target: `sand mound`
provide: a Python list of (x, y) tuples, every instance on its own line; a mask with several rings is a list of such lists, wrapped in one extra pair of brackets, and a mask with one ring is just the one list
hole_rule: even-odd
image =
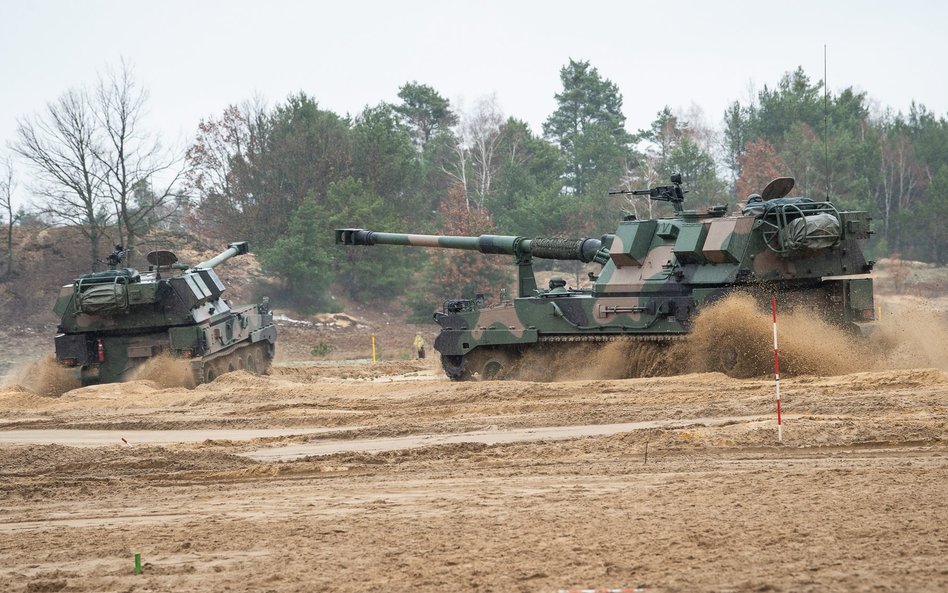
[(216, 378), (213, 383), (219, 386), (255, 386), (267, 383), (267, 380), (265, 376), (258, 375), (245, 370), (238, 370), (225, 373)]
[(855, 373), (839, 377), (813, 378), (811, 383), (815, 386), (826, 387), (835, 387), (843, 389), (847, 392), (873, 391), (881, 388), (890, 389), (902, 389), (929, 388), (948, 383), (948, 373), (938, 369), (931, 368), (907, 369), (883, 370)]
[(290, 377), (295, 381), (300, 382), (319, 380), (326, 377), (349, 379), (373, 379), (388, 376), (402, 375), (424, 371), (432, 369), (437, 363), (429, 359), (424, 360), (402, 361), (385, 361), (376, 363), (320, 364), (301, 367), (271, 367), (270, 374), (277, 377), (283, 376)]
[(231, 471), (250, 466), (254, 463), (236, 455), (211, 451), (174, 451), (161, 447), (125, 447), (117, 444), (113, 447), (80, 448), (57, 445), (39, 445), (22, 447), (9, 450), (4, 458), (6, 471), (14, 471), (21, 475), (45, 477), (52, 474), (58, 477), (78, 476), (84, 479), (97, 478), (113, 479), (118, 476), (122, 476), (189, 471)]
[(96, 398), (122, 400), (136, 400), (153, 394), (161, 390), (162, 386), (158, 382), (147, 380), (136, 380), (120, 383), (107, 383), (90, 385), (72, 390), (64, 395), (64, 399), (77, 399)]

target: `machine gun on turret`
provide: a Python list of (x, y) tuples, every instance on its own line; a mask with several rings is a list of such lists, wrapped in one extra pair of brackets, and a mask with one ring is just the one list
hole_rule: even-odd
[(610, 195), (624, 195), (647, 196), (651, 199), (657, 201), (665, 201), (671, 203), (676, 213), (683, 212), (684, 195), (688, 191), (681, 189), (682, 178), (680, 174), (674, 174), (670, 177), (673, 185), (664, 185), (642, 190), (620, 190), (607, 192)]
[(95, 262), (98, 263), (106, 264), (110, 270), (115, 270), (121, 266), (126, 259), (128, 252), (122, 244), (116, 244), (112, 253), (108, 255), (105, 259), (96, 259)]

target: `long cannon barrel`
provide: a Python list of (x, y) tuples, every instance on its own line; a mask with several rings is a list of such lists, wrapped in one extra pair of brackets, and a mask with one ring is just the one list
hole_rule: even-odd
[(505, 254), (519, 256), (529, 255), (534, 257), (561, 260), (574, 260), (604, 264), (608, 259), (608, 250), (604, 249), (600, 240), (588, 238), (577, 239), (543, 238), (530, 239), (525, 237), (497, 235), (463, 236), (448, 236), (378, 232), (362, 229), (335, 229), (336, 244), (369, 246), (378, 244), (455, 249), (476, 251), (487, 254)]
[(249, 252), (248, 242), (242, 241), (229, 244), (228, 249), (210, 259), (193, 266), (193, 268), (200, 268), (204, 269), (213, 268), (222, 263), (235, 256), (245, 254)]

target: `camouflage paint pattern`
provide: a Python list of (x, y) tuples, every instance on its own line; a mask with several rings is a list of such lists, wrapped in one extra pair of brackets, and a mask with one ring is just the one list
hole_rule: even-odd
[[(726, 209), (683, 210), (668, 218), (621, 221), (615, 232), (600, 239), (553, 240), (508, 236), (452, 237), (373, 232), (360, 229), (337, 229), (335, 242), (346, 245), (401, 245), (474, 250), (487, 254), (512, 254), (520, 275), (518, 297), (492, 306), (481, 306), (475, 301), (448, 301), (434, 319), (443, 328), (435, 343), (450, 377), (467, 379), (473, 369), (464, 369), (471, 353), (479, 349), (516, 355), (542, 341), (598, 341), (614, 339), (670, 339), (688, 334), (692, 319), (701, 307), (738, 289), (768, 295), (774, 290), (784, 299), (806, 303), (831, 321), (861, 333), (871, 331), (874, 319), (871, 268), (861, 249), (870, 232), (870, 217), (865, 211), (839, 211), (829, 203), (790, 198), (773, 200), (762, 213), (726, 213)], [(538, 290), (531, 266), (534, 257), (595, 262), (603, 265), (589, 290)], [(815, 214), (829, 214), (837, 224), (831, 237), (821, 236), (824, 246), (810, 247), (808, 241), (789, 248), (788, 227), (796, 218), (815, 237), (822, 232), (809, 224)], [(537, 249), (550, 240), (556, 248)]]
[(57, 361), (75, 370), (84, 383), (122, 381), (135, 368), (154, 356), (164, 353), (189, 360), (196, 384), (226, 370), (231, 366), (263, 371), (272, 358), (276, 333), (268, 303), (231, 307), (222, 297), (225, 288), (213, 268), (234, 256), (248, 252), (246, 242), (232, 244), (221, 254), (194, 267), (176, 263), (156, 266), (143, 274), (130, 269), (84, 275), (62, 288), (53, 310), (61, 319), (55, 341)]

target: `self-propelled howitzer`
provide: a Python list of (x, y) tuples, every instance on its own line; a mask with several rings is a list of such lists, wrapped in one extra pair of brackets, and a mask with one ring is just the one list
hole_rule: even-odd
[(171, 251), (153, 251), (148, 254), (149, 270), (143, 274), (132, 268), (120, 268), (124, 254), (119, 245), (108, 261), (113, 270), (84, 274), (63, 288), (53, 310), (61, 318), (55, 343), (57, 361), (74, 370), (84, 384), (114, 382), (128, 379), (134, 370), (153, 357), (164, 354), (180, 359), (189, 367), (194, 383), (207, 382), (226, 372), (243, 368), (251, 372), (264, 372), (273, 358), (276, 334), (268, 299), (258, 304), (233, 307), (221, 297), (225, 289), (214, 268), (231, 258), (248, 252), (247, 242), (235, 242), (217, 256), (193, 266), (184, 265)]
[[(870, 236), (869, 215), (861, 211), (841, 211), (828, 201), (786, 197), (793, 186), (792, 178), (776, 179), (738, 211), (728, 212), (726, 205), (700, 210), (685, 210), (679, 176), (675, 175), (671, 185), (640, 191), (635, 194), (673, 203), (676, 211), (672, 217), (642, 220), (626, 215), (614, 232), (597, 239), (532, 239), (506, 236), (450, 237), (380, 233), (359, 229), (337, 229), (336, 243), (348, 245), (386, 244), (461, 249), (513, 255), (518, 266), (518, 296), (487, 307), (478, 300), (448, 300), (434, 318), (442, 329), (435, 343), (447, 375), (453, 379), (510, 377), (518, 359), (529, 350), (568, 349), (587, 342), (644, 341), (661, 345), (683, 339), (692, 329), (694, 317), (702, 308), (738, 290), (768, 301), (772, 291), (784, 302), (804, 306), (826, 320), (861, 334), (871, 331), (875, 317), (870, 262), (865, 259), (860, 245)], [(589, 274), (593, 285), (582, 289), (568, 289), (562, 280), (551, 282), (550, 289), (538, 289), (532, 268), (532, 257), (576, 260), (601, 264), (601, 271)], [(710, 367), (737, 375), (751, 372), (742, 365), (740, 347), (722, 333), (716, 352), (707, 354)]]

